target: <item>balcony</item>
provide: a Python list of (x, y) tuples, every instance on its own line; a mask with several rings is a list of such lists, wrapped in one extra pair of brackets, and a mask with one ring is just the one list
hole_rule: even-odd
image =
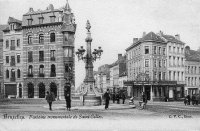
[(27, 76), (29, 77), (33, 77), (33, 74), (28, 73)]
[(10, 46), (10, 50), (15, 50), (15, 46)]
[(11, 82), (15, 82), (16, 80), (16, 78), (15, 77), (11, 77), (10, 80)]
[(45, 77), (44, 73), (39, 73), (39, 75), (37, 76), (41, 77)]

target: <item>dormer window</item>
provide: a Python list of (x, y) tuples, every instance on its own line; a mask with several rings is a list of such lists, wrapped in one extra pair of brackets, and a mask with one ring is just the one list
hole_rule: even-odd
[(28, 25), (32, 25), (32, 19), (28, 19)]
[(55, 16), (50, 16), (50, 22), (53, 23), (55, 22)]
[(39, 17), (39, 24), (43, 24), (43, 20), (44, 18), (43, 17)]

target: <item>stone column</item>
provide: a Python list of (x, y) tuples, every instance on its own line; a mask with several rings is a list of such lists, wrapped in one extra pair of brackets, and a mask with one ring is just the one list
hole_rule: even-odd
[(150, 91), (150, 101), (153, 101), (154, 96), (154, 92), (153, 87), (151, 84)]

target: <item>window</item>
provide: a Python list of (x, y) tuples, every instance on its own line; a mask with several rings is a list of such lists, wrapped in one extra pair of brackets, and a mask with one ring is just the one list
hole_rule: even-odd
[(17, 39), (17, 47), (20, 47), (20, 39)]
[(161, 79), (161, 72), (159, 72), (159, 82)]
[(32, 42), (32, 36), (30, 34), (28, 37), (28, 44), (32, 44), (33, 40)]
[(50, 36), (50, 42), (55, 42), (55, 33), (51, 33)]
[(13, 81), (15, 81), (15, 70), (13, 68), (11, 71), (11, 76), (10, 80)]
[(20, 78), (21, 74), (19, 73), (21, 73), (19, 68), (17, 71), (17, 78)]
[(20, 55), (17, 55), (17, 63), (20, 63)]
[(65, 72), (68, 73), (69, 71), (69, 67), (67, 63), (65, 66)]
[(54, 64), (52, 64), (51, 67), (51, 72), (50, 77), (56, 77), (56, 68)]
[(44, 61), (44, 51), (39, 51), (39, 61)]
[(145, 54), (149, 54), (149, 46), (145, 46)]
[(145, 67), (149, 67), (149, 59), (145, 59)]
[(177, 56), (177, 65), (180, 66), (179, 56), (178, 58)]
[(161, 67), (161, 60), (159, 60), (159, 67)]
[(43, 24), (43, 17), (39, 17), (39, 24)]
[(69, 47), (64, 50), (65, 57), (72, 57), (72, 48), (69, 48)]
[(32, 25), (32, 19), (28, 19), (28, 25)]
[(29, 51), (28, 54), (28, 62), (33, 62), (33, 60), (32, 51)]
[(167, 73), (163, 72), (162, 80), (165, 80), (166, 76), (166, 74)]
[(161, 48), (160, 46), (158, 51), (160, 51), (157, 53), (161, 54)]
[(39, 70), (39, 77), (44, 77), (44, 65), (40, 65)]
[(64, 33), (64, 41), (68, 41), (69, 37), (68, 33)]
[(6, 77), (8, 80), (9, 76), (9, 70), (7, 68), (6, 73)]
[(9, 48), (9, 40), (6, 40), (6, 48)]
[(175, 53), (175, 47), (173, 47), (173, 53)]
[(15, 50), (15, 40), (11, 40), (11, 45), (10, 50)]
[(6, 62), (8, 65), (9, 61), (9, 56), (6, 56)]
[(163, 48), (163, 55), (166, 55), (166, 48)]
[(33, 66), (31, 65), (29, 65), (28, 70), (28, 77), (33, 77)]
[(44, 36), (45, 35), (41, 34), (39, 36), (39, 43), (43, 44), (44, 42)]
[(51, 50), (50, 52), (50, 56), (51, 58), (50, 57), (51, 61), (55, 61), (55, 50)]
[(11, 61), (10, 65), (13, 66), (15, 66), (15, 56), (11, 56)]
[(171, 52), (171, 46), (169, 46), (169, 52)]
[(154, 80), (157, 80), (157, 72), (154, 72)]
[(179, 48), (178, 46), (177, 49), (177, 53), (180, 53)]
[(153, 49), (154, 54), (156, 54), (156, 46), (154, 46)]
[(173, 58), (173, 64), (175, 67), (175, 55)]
[(156, 67), (157, 66), (157, 62), (155, 58), (154, 60), (154, 67)]
[(166, 66), (166, 60), (163, 60), (163, 65), (165, 69)]
[(55, 16), (50, 16), (50, 19), (51, 23), (55, 22)]

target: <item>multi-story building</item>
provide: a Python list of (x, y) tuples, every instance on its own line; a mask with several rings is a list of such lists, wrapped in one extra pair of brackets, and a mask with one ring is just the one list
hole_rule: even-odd
[(3, 73), (4, 75), (3, 70), (3, 30), (9, 26), (7, 25), (0, 25), (0, 98), (3, 98), (4, 96), (4, 90), (3, 77)]
[(131, 90), (130, 86), (127, 87), (124, 83), (126, 80), (127, 82), (127, 71), (125, 71), (120, 74), (119, 75), (119, 88), (127, 91), (127, 94), (130, 98), (131, 94)]
[[(153, 32), (147, 33), (149, 34), (143, 33), (142, 39), (134, 38), (131, 46), (126, 49), (127, 55), (127, 73), (128, 79), (125, 85), (133, 87), (131, 92), (134, 97), (140, 98), (142, 92), (145, 92), (148, 100), (162, 100), (165, 98), (177, 99), (183, 97), (183, 90), (184, 86), (182, 82), (183, 81), (184, 73), (183, 65), (184, 59), (183, 49), (184, 47), (184, 43), (174, 37), (170, 35), (164, 35), (161, 31), (158, 35)], [(174, 65), (170, 65), (172, 57)], [(173, 48), (174, 52), (171, 52), (170, 48)], [(171, 77), (172, 73), (175, 77)]]
[(119, 75), (123, 73), (125, 70), (126, 72), (126, 55), (122, 56), (122, 54), (118, 54), (118, 60), (114, 62), (114, 63), (110, 65), (110, 88), (113, 89), (114, 93), (116, 89), (119, 89)]
[(4, 34), (3, 35), (3, 48), (4, 66), (4, 82), (5, 92), (6, 97), (13, 97), (22, 98), (23, 90), (22, 92), (23, 86), (23, 78), (22, 74), (23, 68), (22, 70), (23, 60), (22, 62), (23, 53), (22, 48), (23, 50), (22, 37), (22, 21), (16, 19), (12, 17), (9, 17), (8, 22), (8, 26), (10, 26), (3, 30)]
[(185, 49), (185, 60), (186, 58), (185, 63), (185, 85), (186, 83), (185, 90), (185, 95), (189, 95), (188, 94), (191, 96), (194, 94), (200, 94), (200, 52), (193, 50), (191, 50), (189, 46), (186, 46)]
[(54, 9), (54, 7), (51, 3), (46, 10), (41, 10), (35, 11), (31, 7), (28, 12), (23, 15), (22, 27), (23, 31), (23, 50), (24, 58), (23, 56), (24, 84), (24, 92), (23, 96), (26, 98), (44, 98), (46, 91), (50, 90), (54, 93), (57, 98), (64, 99), (64, 87), (66, 82), (71, 83), (73, 91), (74, 89), (74, 63), (74, 38), (76, 27), (74, 16), (68, 3), (68, 1), (63, 8), (59, 9)]

